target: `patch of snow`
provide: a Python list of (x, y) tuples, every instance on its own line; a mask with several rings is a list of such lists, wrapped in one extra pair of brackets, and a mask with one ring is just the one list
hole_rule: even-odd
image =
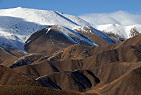
[(29, 40), (25, 43), (27, 43), (31, 42), (31, 40)]
[(34, 55), (30, 53), (30, 54), (23, 57), (18, 58), (13, 64), (17, 63), (18, 61), (25, 60), (29, 63), (32, 63), (27, 59), (25, 57)]
[(103, 31), (107, 33), (112, 33), (117, 34), (125, 39), (131, 38), (130, 37), (130, 31), (132, 28), (136, 28), (139, 33), (141, 33), (141, 25), (134, 25), (126, 26), (115, 24), (108, 24), (104, 25), (97, 25), (96, 28), (101, 31)]
[(32, 56), (34, 54), (30, 53), (30, 54), (26, 56)]
[(25, 59), (25, 57), (20, 57), (22, 58), (18, 58), (13, 64), (16, 64), (17, 62)]
[[(89, 32), (91, 33), (92, 32), (89, 26), (84, 26), (84, 27), (75, 27), (75, 28), (73, 28), (74, 31), (75, 29), (79, 31), (82, 31), (88, 33)], [(85, 27), (87, 27), (85, 28)], [(86, 28), (88, 28), (86, 29)]]
[[(56, 56), (51, 56), (53, 57), (50, 57), (46, 60), (50, 61), (54, 61), (54, 59), (52, 59)], [(64, 52), (62, 51), (58, 53), (58, 55)], [(55, 53), (54, 52), (54, 54), (55, 54)]]
[(48, 28), (46, 34), (52, 29), (50, 28)]
[(51, 61), (56, 61), (52, 58), (55, 56), (49, 58), (46, 60)]
[(47, 76), (48, 75), (43, 75), (45, 76), (41, 76), (35, 79), (36, 80), (38, 80)]
[(64, 31), (62, 32), (63, 31), (58, 31), (62, 34), (67, 38), (69, 38), (67, 39), (73, 42), (73, 43), (77, 44), (69, 35), (64, 33)]

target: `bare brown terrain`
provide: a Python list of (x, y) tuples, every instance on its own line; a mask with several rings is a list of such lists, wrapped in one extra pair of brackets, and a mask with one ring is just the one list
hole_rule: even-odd
[[(122, 42), (114, 44), (109, 44), (105, 41), (99, 36), (95, 33), (92, 32), (83, 33), (83, 31), (75, 30), (80, 34), (84, 36), (89, 40), (94, 43), (101, 45), (99, 46), (92, 46), (85, 42), (80, 41), (80, 44), (76, 44), (69, 40), (64, 35), (59, 32), (58, 26), (51, 26), (51, 30), (45, 29), (39, 31), (31, 35), (31, 37), (27, 40), (25, 45), (25, 49), (28, 53), (25, 53), (19, 50), (10, 50), (0, 49), (0, 91), (0, 95), (26, 95), (24, 94), (31, 95), (36, 95), (34, 94), (41, 95), (140, 95), (141, 91), (141, 35), (138, 35), (131, 38)], [(89, 27), (84, 27), (87, 31), (92, 31)], [(75, 38), (75, 34), (70, 36)], [(88, 33), (92, 36), (86, 34)]]

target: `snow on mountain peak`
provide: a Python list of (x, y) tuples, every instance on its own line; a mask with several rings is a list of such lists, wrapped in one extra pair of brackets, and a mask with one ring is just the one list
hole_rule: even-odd
[(134, 27), (134, 30), (137, 30), (140, 34), (141, 32), (141, 15), (133, 14), (123, 11), (116, 11), (118, 12), (108, 13), (99, 13), (89, 14), (78, 16), (81, 18), (92, 24), (94, 24), (97, 29), (101, 31), (103, 31), (109, 33), (117, 34), (122, 37), (122, 38), (127, 39), (131, 37), (132, 37), (132, 33), (131, 32)]
[(101, 31), (103, 31), (107, 33), (110, 33), (117, 34), (121, 37), (125, 39), (127, 39), (131, 37), (132, 37), (132, 36), (131, 32), (133, 28), (134, 29), (138, 32), (141, 33), (141, 25), (138, 24), (134, 25), (130, 25), (126, 26), (115, 24), (106, 24), (104, 25), (96, 25), (96, 28)]
[[(44, 28), (51, 25), (60, 25), (67, 28), (72, 29), (79, 26), (91, 26), (90, 24), (83, 20), (78, 17), (69, 15), (68, 14), (64, 14), (60, 12), (54, 11), (43, 10), (31, 9), (20, 7), (16, 7), (18, 8), (5, 9), (1, 9), (0, 12), (0, 40), (2, 43), (3, 44), (9, 43), (10, 44), (14, 44), (12, 45), (14, 48), (17, 47), (23, 50), (24, 50), (24, 43), (30, 36), (32, 34), (35, 32)], [(19, 47), (19, 44), (21, 45), (23, 46)], [(8, 46), (4, 46), (2, 47), (6, 47)]]
[(90, 26), (90, 24), (83, 20), (78, 17), (69, 15), (67, 14), (62, 14), (61, 12), (53, 11), (43, 10), (31, 9), (19, 7), (15, 8), (9, 9), (8, 10), (6, 9), (2, 10), (4, 11), (0, 10), (1, 12), (0, 16), (7, 16), (20, 18), (24, 20), (29, 22), (33, 22), (41, 25), (55, 25), (55, 24), (64, 26), (69, 28), (73, 28), (77, 26)]

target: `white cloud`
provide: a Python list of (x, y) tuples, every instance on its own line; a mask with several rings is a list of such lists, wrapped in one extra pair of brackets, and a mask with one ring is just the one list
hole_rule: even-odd
[(99, 13), (87, 14), (79, 16), (81, 18), (95, 25), (112, 24), (127, 25), (130, 25), (141, 24), (141, 15), (130, 14), (130, 13), (123, 11), (116, 11), (118, 12), (110, 13)]

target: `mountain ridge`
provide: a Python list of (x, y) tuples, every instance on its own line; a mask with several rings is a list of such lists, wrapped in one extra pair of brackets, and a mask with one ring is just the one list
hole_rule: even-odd
[[(94, 29), (92, 25), (80, 18), (79, 17), (66, 14), (60, 13), (62, 12), (53, 11), (41, 10), (24, 8), (20, 7), (16, 8), (8, 9), (4, 9), (0, 10), (0, 21), (1, 19), (0, 27), (0, 31), (1, 37), (0, 35), (1, 41), (1, 47), (6, 47), (10, 48), (11, 47), (19, 49), (24, 50), (24, 45), (27, 39), (34, 33), (38, 31), (48, 27), (48, 26), (57, 25), (62, 27), (71, 33), (72, 33), (78, 36), (79, 35), (74, 29), (80, 28), (81, 27), (86, 26), (90, 27)], [(94, 30), (96, 34), (101, 31), (95, 30)], [(102, 35), (105, 33), (103, 33), (98, 36), (104, 37), (100, 35)], [(106, 36), (106, 35), (104, 36), (108, 39), (111, 39), (107, 37)], [(88, 40), (86, 39), (83, 37), (84, 40)], [(80, 37), (82, 38), (82, 36), (79, 36)], [(64, 33), (64, 31), (61, 32)], [(6, 33), (8, 34), (5, 34)]]

